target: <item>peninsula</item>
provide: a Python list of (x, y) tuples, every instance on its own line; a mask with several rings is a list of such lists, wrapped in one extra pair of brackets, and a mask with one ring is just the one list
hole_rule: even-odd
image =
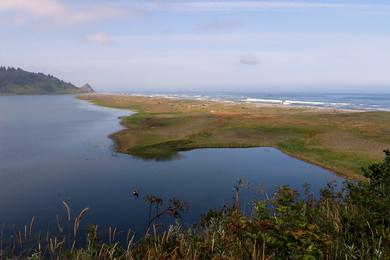
[(272, 105), (258, 105), (243, 103), (233, 103), (134, 96), (106, 95), (81, 95), (80, 99), (88, 100), (98, 105), (120, 108), (131, 109), (137, 113), (122, 119), (122, 124), (127, 128), (111, 135), (112, 139), (116, 142), (117, 151), (146, 159), (155, 159), (160, 160), (172, 158), (179, 151), (201, 148), (215, 148), (262, 147), (267, 146), (277, 148), (288, 154), (323, 167), (349, 178), (356, 179), (363, 179), (361, 168), (382, 159), (383, 150), (390, 146), (389, 130), (390, 120), (390, 112), (363, 112)]

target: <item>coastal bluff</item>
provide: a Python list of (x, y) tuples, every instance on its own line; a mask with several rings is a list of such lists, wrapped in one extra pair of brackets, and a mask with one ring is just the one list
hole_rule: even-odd
[(77, 87), (70, 82), (66, 82), (53, 76), (49, 74), (30, 72), (24, 70), (20, 68), (6, 67), (0, 67), (0, 95), (31, 95), (54, 94), (74, 94), (87, 93), (94, 92), (91, 86), (87, 84), (80, 88)]

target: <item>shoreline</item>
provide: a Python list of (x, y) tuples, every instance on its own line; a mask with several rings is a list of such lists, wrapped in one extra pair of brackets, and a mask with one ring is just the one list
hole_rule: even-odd
[[(336, 107), (336, 105), (353, 105), (349, 103), (328, 102), (314, 101), (309, 101), (281, 99), (259, 99), (255, 98), (237, 99), (236, 100), (217, 97), (213, 97), (205, 95), (204, 96), (198, 95), (176, 94), (148, 94), (126, 93), (98, 92), (100, 93), (91, 93), (85, 95), (101, 95), (138, 97), (153, 98), (158, 98), (172, 100), (191, 100), (195, 101), (214, 102), (230, 104), (250, 104), (261, 107), (266, 106), (282, 108), (309, 108), (330, 111), (334, 110), (348, 112), (390, 112), (390, 109), (375, 109), (369, 108), (365, 109), (351, 108), (346, 108)], [(325, 104), (329, 104), (328, 106)]]
[[(126, 128), (110, 135), (115, 144), (117, 152), (128, 154), (145, 159), (161, 160), (168, 159), (181, 151), (204, 148), (231, 148), (270, 147), (275, 148), (290, 156), (316, 165), (331, 171), (340, 176), (355, 180), (366, 180), (361, 174), (360, 168), (367, 166), (370, 162), (380, 161), (382, 149), (378, 148), (380, 152), (372, 150), (365, 151), (368, 144), (374, 146), (379, 144), (367, 138), (358, 135), (353, 137), (354, 128), (340, 131), (341, 141), (355, 137), (353, 146), (358, 146), (358, 151), (351, 151), (348, 146), (335, 149), (329, 143), (333, 139), (320, 140), (323, 131), (320, 125), (315, 124), (321, 122), (321, 117), (334, 117), (337, 128), (342, 127), (345, 123), (352, 124), (360, 124), (367, 114), (383, 117), (390, 123), (390, 113), (382, 112), (353, 111), (303, 106), (302, 107), (268, 104), (249, 104), (245, 103), (192, 100), (176, 98), (161, 98), (142, 96), (94, 94), (77, 96), (81, 99), (88, 100), (96, 105), (128, 109), (135, 113), (120, 119), (121, 124)], [(332, 121), (328, 119), (323, 127), (329, 128)], [(345, 122), (344, 117), (352, 117)], [(376, 123), (371, 121), (370, 128)], [(390, 146), (387, 142), (383, 148)]]
[[(296, 159), (312, 164), (329, 171), (338, 176), (341, 177), (348, 179), (365, 181), (367, 179), (358, 177), (356, 178), (350, 178), (342, 173), (334, 170), (333, 169), (320, 164), (309, 160), (303, 157), (298, 156), (292, 153), (287, 153), (289, 152), (284, 151), (277, 147), (267, 146), (244, 146), (240, 147), (234, 146), (227, 146), (225, 147), (197, 147), (186, 149), (176, 151), (179, 152), (184, 152), (199, 149), (239, 149), (262, 148), (271, 148), (276, 149), (284, 154)], [(114, 107), (109, 107), (105, 106), (103, 107), (127, 110), (133, 113), (130, 113), (130, 114), (126, 116), (122, 116), (118, 118), (120, 124), (125, 130), (126, 126), (123, 122), (123, 119), (130, 116), (135, 115), (139, 112), (133, 110)], [(119, 153), (126, 154), (132, 156), (131, 154), (118, 151), (117, 148), (116, 150), (117, 146), (114, 136), (114, 135), (118, 132), (112, 133), (107, 136), (114, 141), (114, 150)], [(94, 103), (93, 101), (88, 101), (91, 102), (89, 103), (94, 105), (101, 106)], [(124, 129), (122, 129), (118, 131), (119, 132), (123, 130)], [(148, 96), (142, 96), (145, 97), (150, 97)], [(215, 102), (219, 102), (217, 101), (212, 101)]]

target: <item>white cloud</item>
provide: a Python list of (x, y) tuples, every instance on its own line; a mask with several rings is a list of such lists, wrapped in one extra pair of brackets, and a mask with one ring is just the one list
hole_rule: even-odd
[(85, 36), (83, 40), (88, 43), (102, 45), (107, 45), (111, 43), (112, 43), (112, 41), (110, 37), (107, 34), (103, 33), (92, 33), (94, 34), (89, 34)]
[(58, 0), (0, 0), (0, 12), (7, 12), (15, 14), (17, 18), (26, 20), (31, 19), (41, 19), (50, 23), (50, 25), (74, 25), (86, 23), (97, 22), (110, 19), (122, 17), (128, 15), (123, 11), (116, 8), (104, 6), (93, 6), (86, 7), (80, 6), (76, 7), (72, 7)]

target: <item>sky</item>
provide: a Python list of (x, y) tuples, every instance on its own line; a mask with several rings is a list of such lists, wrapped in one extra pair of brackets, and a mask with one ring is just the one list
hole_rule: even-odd
[(20, 67), (26, 70), (51, 74), (78, 85), (89, 82), (97, 91), (180, 91), (289, 92), (390, 92), (390, 0), (320, 0), (257, 0), (212, 0), (162, 0), (158, 1), (108, 0), (0, 0), (0, 65)]

